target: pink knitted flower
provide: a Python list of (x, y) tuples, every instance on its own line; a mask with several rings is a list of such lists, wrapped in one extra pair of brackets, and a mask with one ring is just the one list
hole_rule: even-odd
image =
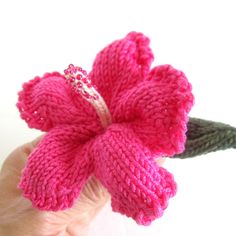
[(133, 218), (137, 223), (147, 225), (156, 218), (161, 216), (168, 203), (169, 198), (174, 196), (176, 192), (176, 184), (171, 174), (163, 168), (158, 166), (155, 161), (155, 157), (170, 156), (184, 151), (186, 124), (188, 120), (188, 114), (193, 104), (193, 96), (191, 92), (191, 87), (184, 74), (169, 65), (157, 66), (150, 70), (153, 55), (149, 46), (149, 39), (140, 33), (131, 32), (124, 39), (118, 40), (109, 45), (98, 54), (89, 77), (99, 93), (103, 98), (111, 114), (112, 123), (104, 129), (96, 111), (90, 103), (72, 89), (66, 81), (65, 76), (57, 72), (46, 74), (42, 77), (37, 77), (23, 85), (23, 90), (19, 94), (19, 100), (17, 104), (23, 119), (28, 123), (29, 127), (48, 132), (47, 133), (29, 158), (21, 179), (20, 186), (25, 197), (31, 200), (34, 206), (42, 210), (61, 210), (71, 207), (79, 195), (89, 176), (93, 175), (97, 177), (110, 193), (113, 210)]

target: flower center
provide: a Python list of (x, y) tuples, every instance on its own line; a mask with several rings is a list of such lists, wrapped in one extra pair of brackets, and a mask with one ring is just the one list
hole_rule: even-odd
[(65, 79), (66, 77), (68, 83), (72, 86), (74, 90), (78, 93), (94, 107), (103, 127), (105, 128), (111, 124), (112, 122), (111, 115), (109, 110), (103, 98), (95, 88), (92, 83), (88, 76), (87, 72), (80, 67), (75, 66), (72, 64), (70, 64), (67, 69), (64, 70), (65, 75)]

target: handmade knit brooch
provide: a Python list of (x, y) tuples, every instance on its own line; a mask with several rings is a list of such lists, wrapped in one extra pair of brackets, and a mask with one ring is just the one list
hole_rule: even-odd
[[(48, 132), (30, 156), (23, 172), (19, 186), (23, 191), (24, 196), (32, 201), (33, 206), (39, 209), (56, 211), (66, 209), (72, 206), (89, 177), (93, 175), (101, 182), (111, 195), (112, 209), (134, 219), (139, 224), (147, 225), (162, 215), (168, 204), (168, 200), (176, 194), (176, 184), (172, 175), (165, 169), (157, 165), (155, 159), (159, 157), (170, 157), (176, 155), (180, 157), (189, 156), (220, 149), (219, 138), (209, 145), (204, 148), (204, 137), (199, 143), (198, 138), (204, 136), (212, 125), (205, 125), (204, 121), (192, 118), (189, 120), (188, 115), (194, 100), (191, 90), (191, 86), (183, 72), (179, 71), (168, 65), (159, 66), (149, 69), (154, 57), (149, 46), (149, 39), (140, 33), (131, 32), (123, 39), (115, 41), (103, 49), (96, 57), (92, 70), (88, 75), (82, 68), (71, 65), (61, 74), (57, 72), (46, 74), (42, 77), (37, 77), (23, 85), (23, 89), (19, 94), (18, 107), (22, 117), (30, 127)], [(194, 135), (188, 135), (187, 147), (185, 151), (187, 125)], [(231, 134), (230, 138), (235, 140), (235, 129), (229, 127)], [(210, 131), (218, 129), (217, 124)]]

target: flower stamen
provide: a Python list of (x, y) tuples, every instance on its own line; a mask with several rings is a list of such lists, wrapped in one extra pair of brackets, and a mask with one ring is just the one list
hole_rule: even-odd
[(103, 98), (95, 88), (88, 76), (87, 72), (80, 67), (70, 64), (67, 69), (64, 70), (65, 76), (66, 77), (67, 81), (77, 93), (78, 93), (94, 107), (98, 115), (102, 125), (105, 128), (111, 124), (112, 120), (110, 112)]

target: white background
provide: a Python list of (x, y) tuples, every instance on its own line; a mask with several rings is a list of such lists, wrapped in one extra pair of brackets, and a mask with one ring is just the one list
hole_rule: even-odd
[[(185, 72), (192, 84), (196, 102), (190, 114), (191, 116), (224, 122), (236, 126), (235, 92), (236, 66), (236, 4), (234, 0), (210, 1), (177, 0), (113, 1), (69, 1), (52, 1), (0, 0), (0, 134), (0, 158), (1, 162), (13, 148), (38, 136), (38, 131), (30, 130), (25, 123), (19, 117), (15, 104), (17, 100), (17, 93), (21, 88), (22, 83), (27, 81), (37, 75), (56, 70), (61, 71), (70, 63), (78, 64), (89, 71), (96, 53), (113, 40), (124, 37), (128, 32), (134, 30), (142, 32), (151, 38), (151, 46), (155, 55), (155, 65), (168, 63)], [(207, 155), (189, 160), (168, 160), (164, 166), (174, 174), (179, 187), (177, 195), (171, 202), (163, 217), (157, 220), (149, 227), (138, 226), (133, 221), (118, 214), (112, 213), (108, 205), (94, 223), (93, 235), (100, 236), (112, 235), (143, 236), (158, 235), (162, 236), (177, 235), (185, 236), (210, 235), (236, 235), (236, 184), (236, 149)]]

